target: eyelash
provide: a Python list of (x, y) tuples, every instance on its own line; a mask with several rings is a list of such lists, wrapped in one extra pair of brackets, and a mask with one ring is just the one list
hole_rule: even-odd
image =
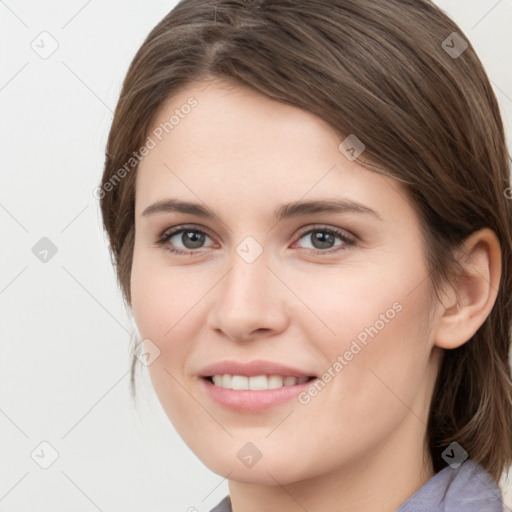
[[(344, 250), (356, 244), (356, 239), (347, 235), (342, 231), (335, 228), (325, 226), (317, 225), (300, 234), (299, 239), (314, 232), (318, 232), (327, 233), (335, 236), (342, 240), (343, 244), (337, 245), (332, 248), (323, 250), (321, 249), (304, 249), (309, 251), (309, 255), (318, 255), (322, 256)], [(156, 241), (157, 246), (161, 246), (167, 251), (175, 255), (192, 256), (196, 255), (201, 248), (194, 250), (183, 250), (166, 246), (167, 242), (174, 236), (179, 233), (188, 232), (200, 233), (211, 238), (207, 232), (196, 226), (181, 226), (169, 231), (165, 231), (160, 235)]]

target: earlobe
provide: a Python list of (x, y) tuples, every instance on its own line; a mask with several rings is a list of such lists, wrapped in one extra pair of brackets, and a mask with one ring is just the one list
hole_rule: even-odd
[(443, 304), (439, 304), (440, 311), (434, 335), (434, 344), (440, 348), (451, 349), (459, 347), (469, 340), (477, 331), (491, 312), (497, 296), (501, 273), (501, 250), (499, 241), (495, 233), (490, 228), (484, 228), (472, 234), (465, 240), (459, 260), (463, 268), (455, 285), (449, 286), (443, 299)]

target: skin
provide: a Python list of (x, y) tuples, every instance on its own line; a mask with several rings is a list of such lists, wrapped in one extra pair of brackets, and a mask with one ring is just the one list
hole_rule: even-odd
[[(164, 122), (193, 95), (199, 103), (141, 162), (137, 175), (135, 219), (136, 232), (131, 280), (132, 310), (141, 339), (150, 339), (160, 349), (160, 356), (148, 367), (152, 383), (165, 412), (188, 446), (213, 471), (229, 478), (229, 490), (234, 512), (336, 510), (342, 502), (344, 512), (374, 510), (393, 511), (434, 475), (424, 441), (429, 406), (442, 351), (465, 343), (483, 322), (493, 306), (500, 273), (499, 243), (491, 230), (482, 230), (467, 240), (467, 272), (458, 289), (447, 287), (442, 303), (433, 302), (419, 220), (401, 183), (369, 171), (340, 152), (338, 146), (344, 138), (314, 114), (270, 100), (246, 87), (223, 81), (189, 85), (163, 104), (153, 126)], [(200, 385), (198, 373), (207, 364), (227, 359), (246, 361), (260, 358), (294, 366), (320, 377), (349, 348), (352, 341), (398, 301), (402, 308), (306, 406), (294, 399), (261, 413), (234, 412), (212, 401)], [(359, 213), (319, 213), (275, 221), (274, 210), (284, 202), (342, 197), (369, 207), (381, 217)], [(204, 244), (191, 255), (172, 254), (164, 247), (188, 248), (179, 233), (163, 246), (155, 243), (163, 232), (186, 223), (208, 231)], [(145, 207), (170, 197), (199, 203), (216, 213), (213, 220), (173, 211), (142, 216)], [(323, 256), (316, 250), (309, 229), (338, 228), (357, 240), (352, 246), (334, 237), (338, 251)], [(264, 251), (250, 264), (236, 253), (237, 246), (250, 235)], [(249, 469), (238, 459), (237, 452), (249, 441), (263, 454), (260, 460)]]

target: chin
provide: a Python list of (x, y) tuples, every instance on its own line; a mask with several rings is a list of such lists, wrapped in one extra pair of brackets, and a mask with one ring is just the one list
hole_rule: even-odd
[[(248, 462), (246, 466), (243, 461), (243, 453), (240, 457), (237, 455), (239, 448), (235, 450), (227, 449), (225, 453), (210, 453), (206, 456), (203, 454), (196, 454), (206, 467), (207, 467), (213, 472), (230, 480), (243, 483), (266, 485), (273, 485), (280, 484), (285, 485), (306, 479), (312, 476), (307, 474), (306, 467), (304, 467), (303, 461), (294, 461), (293, 457), (283, 455), (279, 456), (275, 454), (266, 456), (263, 456), (252, 465)], [(302, 462), (301, 466), (297, 466), (297, 462)]]

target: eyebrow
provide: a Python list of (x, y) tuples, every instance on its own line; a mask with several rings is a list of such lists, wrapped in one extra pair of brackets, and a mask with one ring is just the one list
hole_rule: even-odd
[[(374, 216), (380, 220), (384, 219), (374, 210), (366, 206), (356, 202), (345, 199), (332, 199), (330, 200), (317, 200), (287, 203), (279, 206), (275, 211), (275, 218), (279, 221), (293, 217), (304, 216), (309, 214), (330, 213), (350, 213), (369, 214)], [(217, 216), (204, 206), (198, 203), (183, 201), (176, 199), (163, 199), (145, 208), (141, 216), (148, 216), (160, 213), (176, 212), (180, 213), (189, 214), (204, 218), (212, 219)]]

